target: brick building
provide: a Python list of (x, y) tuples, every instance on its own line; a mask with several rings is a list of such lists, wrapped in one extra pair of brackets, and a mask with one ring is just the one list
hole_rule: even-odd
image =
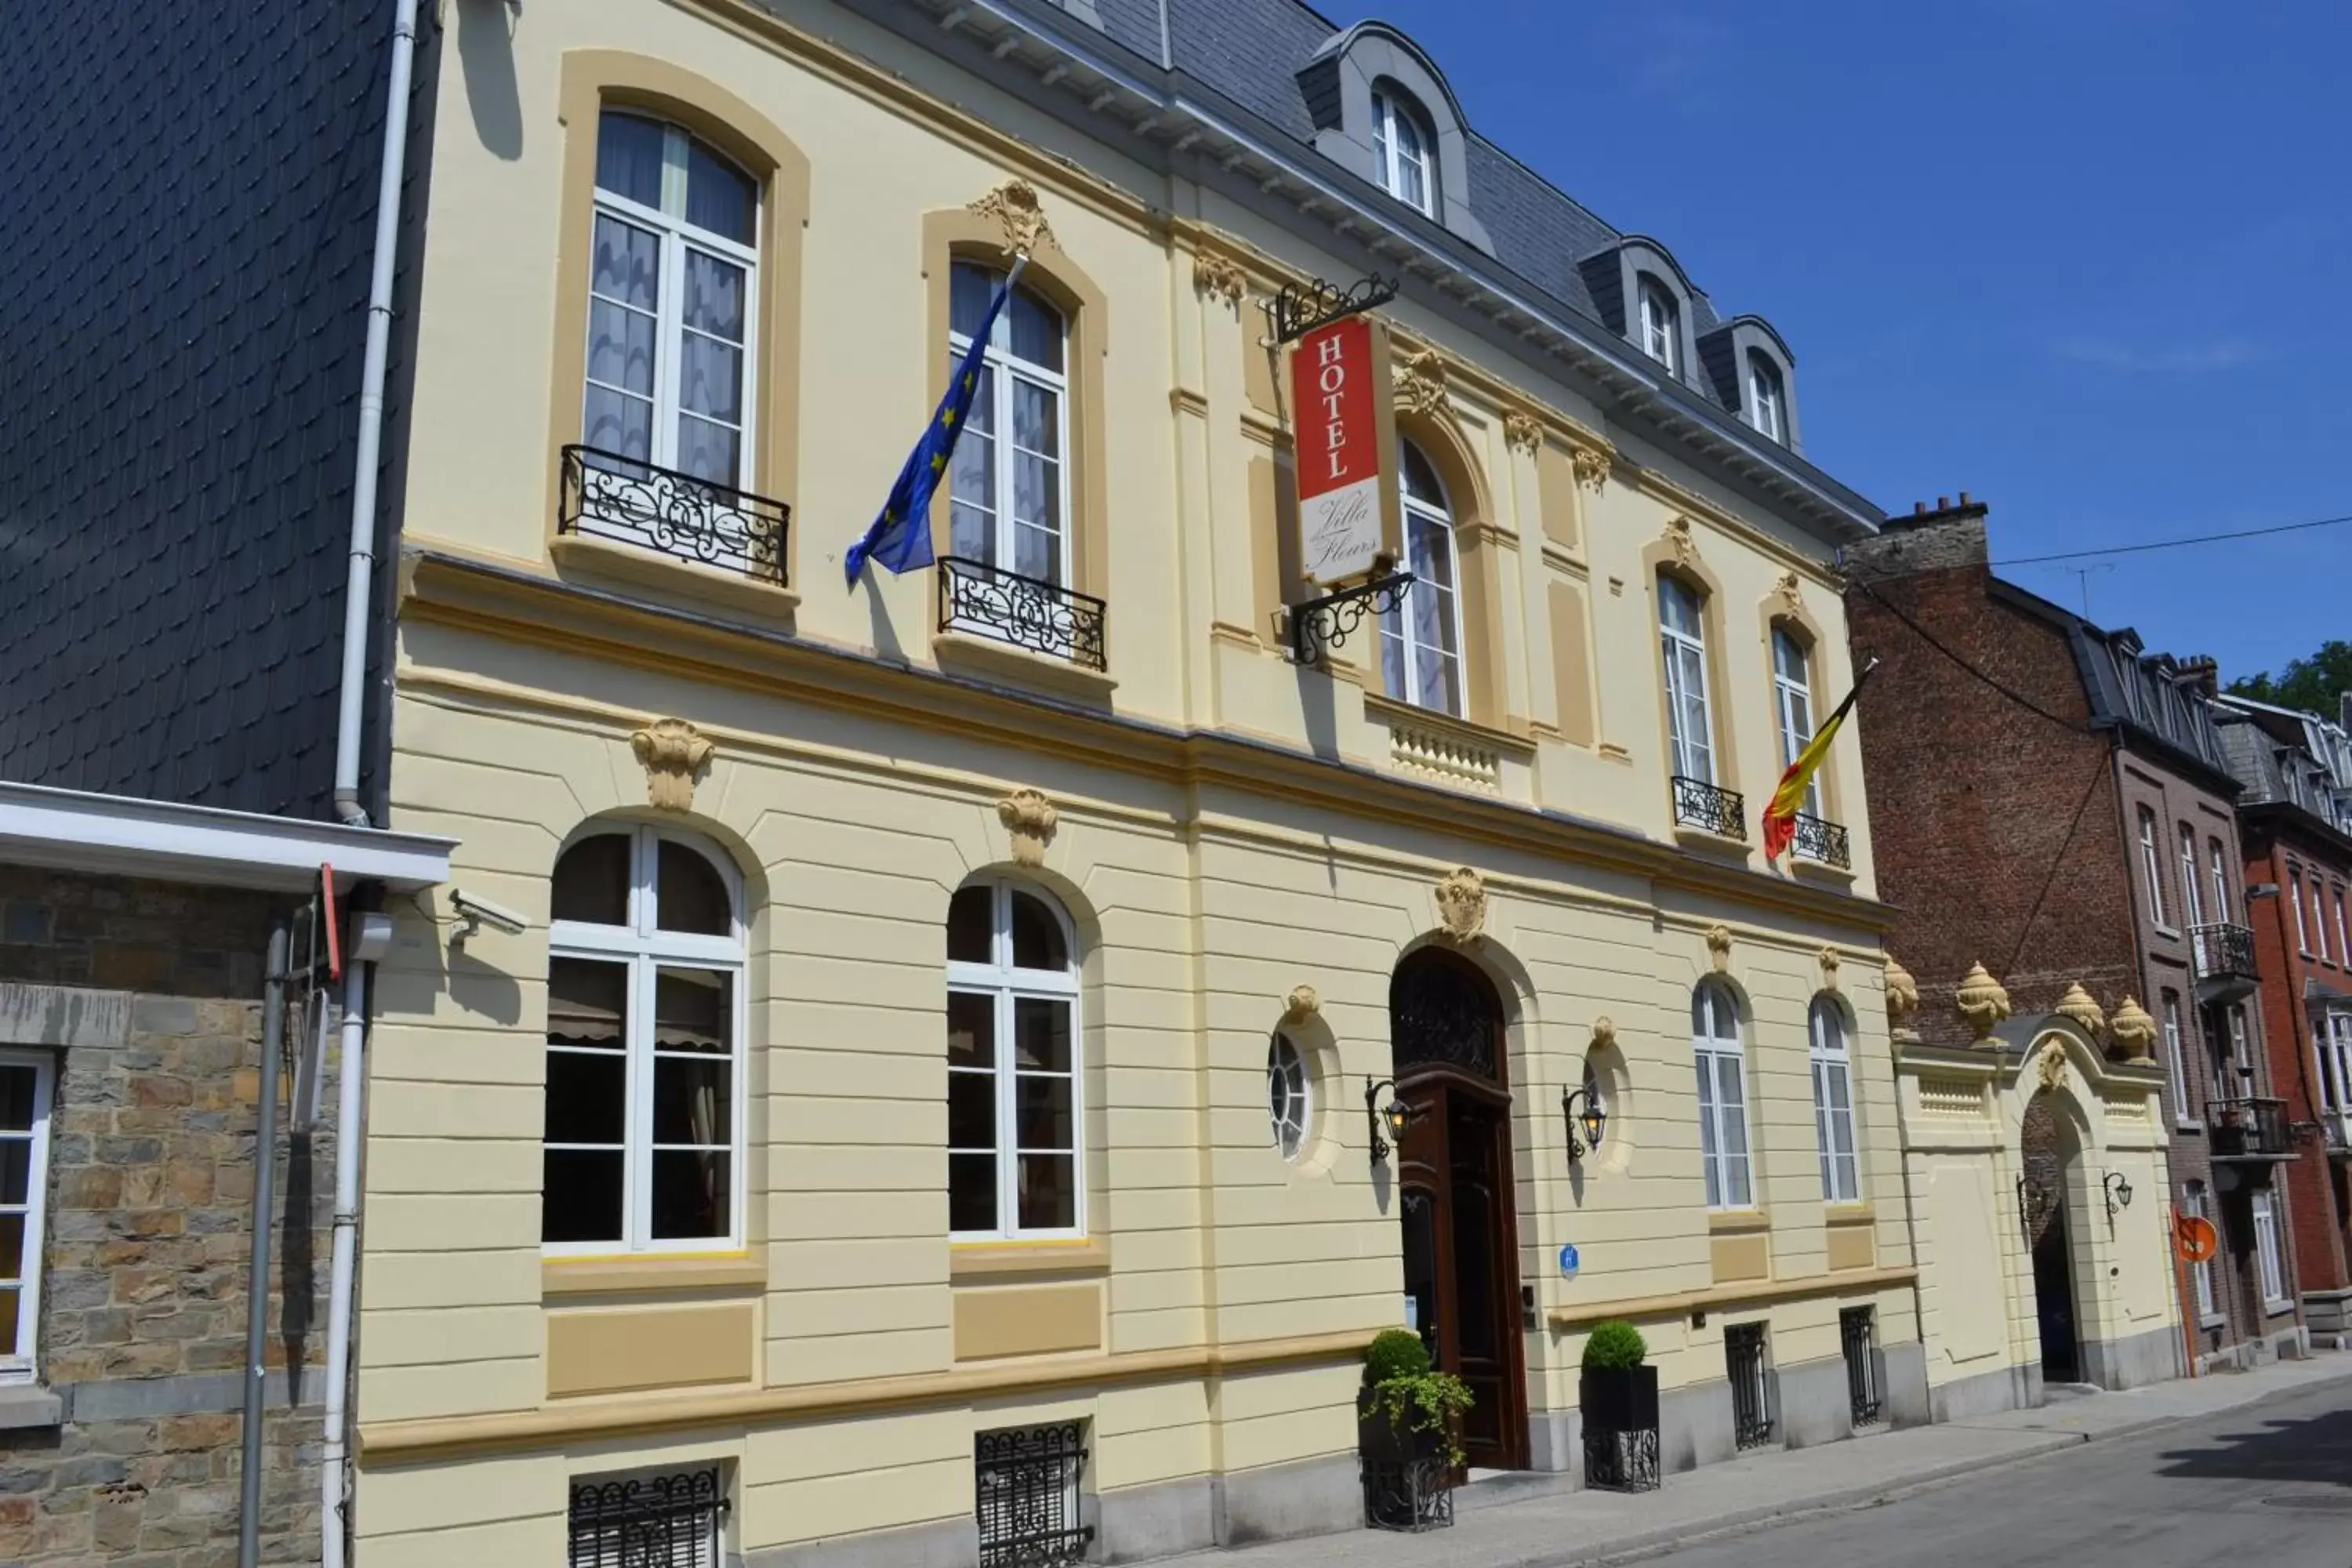
[[(1848, 613), (1858, 652), (1882, 661), (1860, 702), (1866, 772), (1882, 803), (1878, 837), (1886, 899), (1898, 909), (1888, 947), (1921, 981), (1921, 1033), (1932, 1043), (1964, 1043), (1949, 980), (1979, 961), (2003, 980), (2020, 1015), (2051, 1011), (2078, 979), (2109, 1014), (2143, 1009), (2166, 1083), (2172, 1206), (2208, 1216), (2220, 1231), (2220, 1256), (2179, 1273), (2200, 1363), (2248, 1362), (2305, 1346), (2289, 1248), (2289, 1195), (2273, 1173), (2293, 1153), (2263, 1048), (2252, 938), (2246, 928), (2234, 797), (2209, 694), (2210, 668), (2148, 655), (2132, 631), (2108, 631), (1991, 574), (1981, 504), (1963, 496), (1925, 508), (1849, 550)], [(2056, 1282), (2043, 1293), (2045, 1320), (2066, 1310)]]
[(2215, 708), (2231, 767), (2245, 787), (2238, 801), (2249, 900), (2274, 1090), (2299, 1141), (2300, 1157), (2284, 1172), (2293, 1200), (2292, 1242), (2303, 1307), (2314, 1342), (2343, 1348), (2352, 1344), (2352, 928), (2347, 928), (2347, 886), (2352, 886), (2352, 740), (2342, 726), (2315, 716), (2224, 696)]

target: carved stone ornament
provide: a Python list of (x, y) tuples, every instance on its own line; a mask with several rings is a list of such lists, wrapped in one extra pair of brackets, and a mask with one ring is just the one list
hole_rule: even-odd
[(1444, 362), (1434, 349), (1402, 355), (1394, 372), (1394, 386), (1397, 401), (1411, 411), (1433, 418), (1446, 417), (1450, 412)]
[(1978, 963), (1973, 963), (1956, 989), (1954, 1004), (1979, 1043), (1990, 1039), (1996, 1026), (2011, 1015), (2011, 1004), (2006, 990)]
[(1033, 788), (1021, 788), (998, 802), (997, 814), (1009, 834), (1014, 859), (1018, 865), (1034, 868), (1043, 866), (1045, 848), (1056, 830), (1058, 811), (1045, 795)]
[(1576, 480), (1597, 493), (1601, 490), (1613, 467), (1614, 450), (1605, 447), (1580, 447), (1573, 451), (1571, 461)]
[(2036, 1062), (2036, 1076), (2042, 1089), (2055, 1090), (2063, 1085), (2066, 1075), (2067, 1060), (2064, 1048), (2053, 1039), (2045, 1046)]
[(1795, 570), (1785, 570), (1776, 581), (1775, 589), (1788, 612), (1792, 615), (1801, 614), (1803, 608), (1801, 581)]
[(1913, 1023), (1921, 1004), (1916, 980), (1906, 969), (1890, 955), (1885, 963), (1885, 1000), (1892, 1037), (1904, 1041), (1916, 1041), (1919, 1037)]
[(1591, 1027), (1591, 1047), (1596, 1049), (1613, 1046), (1616, 1041), (1617, 1031), (1612, 1020), (1606, 1015), (1595, 1016)]
[(1316, 988), (1309, 984), (1301, 984), (1293, 988), (1286, 999), (1285, 1017), (1287, 1022), (1299, 1023), (1320, 1013), (1320, 997)]
[(1713, 968), (1718, 972), (1727, 971), (1733, 939), (1732, 933), (1726, 925), (1717, 924), (1706, 930), (1704, 939), (1711, 955)]
[(1003, 230), (1006, 248), (1018, 255), (1032, 255), (1041, 247), (1058, 247), (1058, 241), (1043, 209), (1036, 190), (1024, 179), (1014, 178), (971, 203), (968, 209), (980, 216), (996, 221)]
[(1699, 557), (1690, 518), (1677, 514), (1667, 521), (1664, 536), (1677, 563), (1685, 567), (1696, 566)]
[(2116, 1009), (2109, 1025), (2112, 1038), (2129, 1060), (2145, 1061), (2153, 1057), (2157, 1033), (2156, 1021), (2135, 998), (2127, 994)]
[(1821, 972), (1824, 989), (1833, 991), (1837, 990), (1841, 958), (1839, 952), (1832, 947), (1824, 945), (1818, 952), (1817, 960)]
[(1211, 297), (1221, 297), (1236, 309), (1242, 304), (1246, 295), (1247, 277), (1242, 267), (1230, 258), (1213, 252), (1202, 251), (1195, 255), (1193, 266), (1193, 282), (1197, 290)]
[(646, 773), (649, 804), (656, 808), (679, 813), (692, 810), (696, 773), (703, 769), (714, 752), (714, 742), (704, 737), (688, 722), (678, 719), (661, 719), (635, 732), (631, 739), (632, 750)]
[(2099, 1005), (2079, 982), (2074, 982), (2055, 1006), (2053, 1012), (2074, 1022), (2088, 1035), (2096, 1039), (2105, 1027), (2106, 1017)]
[(1504, 429), (1507, 445), (1532, 457), (1538, 452), (1542, 444), (1543, 429), (1541, 422), (1532, 415), (1517, 410), (1505, 413)]
[(1438, 883), (1434, 893), (1444, 932), (1455, 942), (1467, 942), (1475, 940), (1483, 932), (1488, 896), (1481, 875), (1473, 868), (1465, 867), (1455, 869)]

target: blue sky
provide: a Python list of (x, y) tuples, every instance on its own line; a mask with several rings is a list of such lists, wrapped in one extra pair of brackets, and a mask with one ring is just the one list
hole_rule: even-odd
[[(1413, 35), (1444, 68), (1473, 124), (1616, 226), (1663, 238), (1725, 315), (1750, 310), (1769, 318), (1793, 347), (1807, 456), (1891, 511), (1965, 489), (1990, 503), (1994, 559), (2352, 514), (2352, 304), (2345, 297), (2352, 240), (2352, 126), (2343, 107), (2352, 8), (2342, 1), (2225, 5), (2178, 0), (1383, 0), (1369, 13), (1325, 5), (1342, 23), (1375, 14)], [(2352, 525), (2257, 541), (2122, 557), (2086, 579), (2093, 618), (2137, 627), (2151, 647), (2214, 655), (2227, 676), (2273, 668), (2351, 629)], [(2062, 566), (2005, 574), (2077, 610), (2086, 584)]]

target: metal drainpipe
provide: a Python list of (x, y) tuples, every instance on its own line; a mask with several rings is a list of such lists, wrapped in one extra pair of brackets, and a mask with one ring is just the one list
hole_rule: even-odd
[(346, 974), (341, 1030), (334, 1205), (331, 1244), (330, 1320), (321, 1470), (321, 1542), (323, 1568), (344, 1568), (346, 1535), (348, 1392), (350, 1378), (362, 1115), (367, 964), (353, 961)]
[(352, 493), (334, 776), (334, 804), (339, 818), (356, 826), (370, 825), (358, 790), (372, 598), (378, 469), (380, 466), (384, 391), (417, 11), (416, 0), (395, 0), (373, 258)]
[(263, 1052), (258, 1085), (248, 1294), (248, 1315), (242, 1432), (239, 1568), (257, 1568), (261, 1499), (263, 1436), (266, 1413), (266, 1347), (268, 1310), (278, 1081), (281, 1074), (286, 986), (289, 941), (288, 924), (282, 917), (273, 921), (267, 946)]

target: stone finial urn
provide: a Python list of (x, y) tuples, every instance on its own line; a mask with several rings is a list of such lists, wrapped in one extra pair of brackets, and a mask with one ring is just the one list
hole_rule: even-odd
[(1885, 1000), (1891, 1035), (1896, 1040), (1908, 1042), (1919, 1039), (1915, 1020), (1921, 1004), (1916, 979), (1904, 966), (1889, 954), (1885, 963)]
[(2106, 1017), (2099, 1005), (2079, 982), (2072, 984), (2053, 1009), (2055, 1013), (2074, 1022), (2088, 1035), (2096, 1040), (2106, 1026)]
[(1958, 984), (1955, 994), (1956, 1008), (1970, 1028), (1975, 1041), (1989, 1041), (1996, 1026), (2011, 1015), (2011, 1002), (2005, 989), (1979, 963), (1973, 963)]
[(2116, 1008), (2110, 1022), (2110, 1036), (2126, 1059), (2137, 1061), (2152, 1059), (2157, 1034), (2157, 1022), (2132, 996), (2126, 995)]

